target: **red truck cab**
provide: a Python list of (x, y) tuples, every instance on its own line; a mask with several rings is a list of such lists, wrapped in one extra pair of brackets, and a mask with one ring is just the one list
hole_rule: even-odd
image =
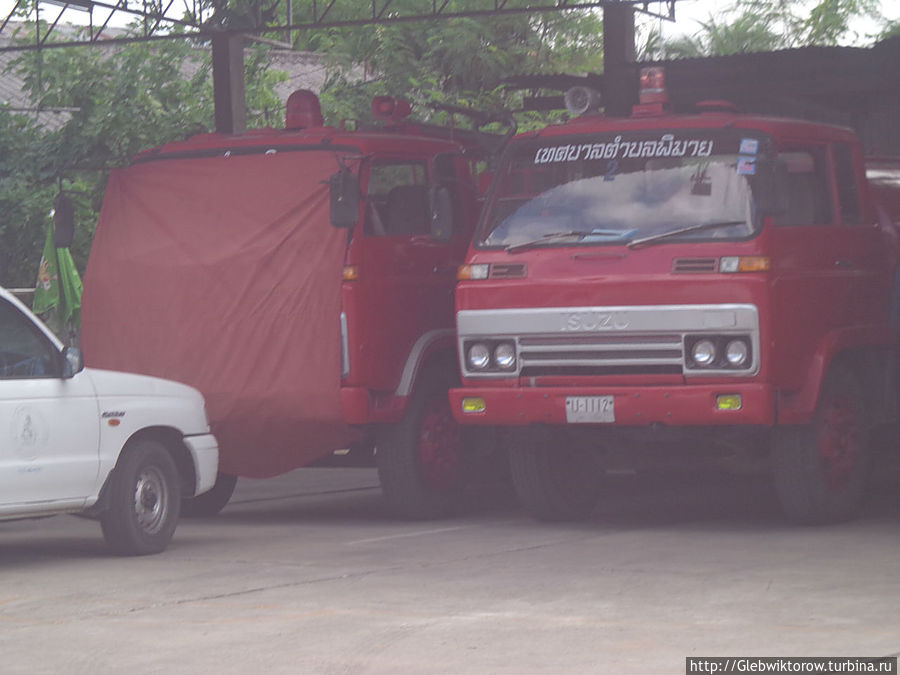
[(628, 120), (591, 114), (513, 139), (506, 151), (456, 291), (458, 350), (464, 385), (451, 391), (452, 412), (462, 424), (506, 427), (510, 432), (510, 458), (515, 486), (525, 507), (541, 519), (583, 518), (593, 509), (600, 488), (595, 469), (599, 457), (644, 445), (665, 445), (675, 452), (687, 445), (741, 442), (759, 452), (770, 452), (776, 486), (784, 511), (795, 520), (807, 522), (846, 518), (864, 495), (871, 429), (893, 417), (892, 384), (895, 344), (889, 320), (896, 254), (895, 227), (873, 205), (860, 146), (852, 130), (802, 121), (741, 114), (722, 102), (709, 103), (696, 115), (672, 115), (658, 101), (639, 106)]

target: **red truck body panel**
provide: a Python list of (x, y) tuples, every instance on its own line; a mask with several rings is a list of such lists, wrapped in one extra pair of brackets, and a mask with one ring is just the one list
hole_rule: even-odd
[[(326, 127), (288, 131), (266, 129), (234, 137), (210, 133), (141, 154), (132, 166), (112, 172), (85, 279), (83, 346), (89, 365), (166, 377), (193, 385), (205, 394), (212, 428), (220, 443), (220, 471), (231, 475), (266, 477), (307, 465), (361, 438), (362, 429), (353, 426), (402, 418), (407, 390), (399, 390), (413, 354), (420, 356), (433, 347), (433, 340), (414, 350), (423, 335), (441, 331), (452, 350), (454, 275), (447, 272), (462, 260), (477, 216), (473, 192), (456, 206), (459, 227), (450, 242), (435, 242), (426, 236), (371, 236), (365, 230), (367, 177), (375, 163), (421, 162), (424, 178), (430, 181), (436, 155), (462, 155), (463, 146), (451, 139), (430, 138), (400, 124), (393, 131), (349, 132)], [(353, 232), (331, 226), (328, 179), (344, 165), (361, 184), (360, 224)], [(345, 265), (355, 265), (360, 277), (342, 282)], [(465, 161), (458, 160), (459, 183), (470, 180)]]

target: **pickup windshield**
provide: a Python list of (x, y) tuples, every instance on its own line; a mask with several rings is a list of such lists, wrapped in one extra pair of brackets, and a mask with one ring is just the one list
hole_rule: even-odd
[(756, 177), (764, 165), (761, 152), (766, 142), (744, 132), (728, 130), (681, 130), (670, 133), (619, 135), (524, 140), (512, 147), (496, 176), (493, 194), (475, 243), (480, 247), (501, 247), (513, 251), (545, 246), (623, 245), (652, 238), (662, 243), (690, 240), (733, 240), (751, 238), (761, 225), (753, 199)]

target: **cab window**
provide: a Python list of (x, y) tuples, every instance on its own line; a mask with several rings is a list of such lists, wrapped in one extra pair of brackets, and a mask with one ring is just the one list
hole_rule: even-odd
[(454, 227), (460, 223), (461, 215), (459, 211), (459, 206), (462, 202), (461, 187), (458, 169), (458, 164), (467, 161), (456, 155), (444, 154), (436, 156), (434, 164), (435, 176), (435, 182), (438, 186), (448, 189), (452, 211), (451, 217)]
[(429, 233), (429, 215), (427, 177), (425, 165), (421, 162), (395, 162), (374, 164), (370, 169), (366, 194), (366, 212), (365, 233), (370, 236), (408, 236)]
[(862, 223), (862, 217), (856, 172), (854, 170), (852, 153), (849, 144), (837, 144), (832, 147), (835, 165), (835, 173), (842, 225), (858, 225)]
[(778, 159), (787, 169), (786, 182), (787, 202), (785, 211), (775, 217), (775, 226), (792, 226), (829, 225), (833, 224), (832, 201), (829, 186), (827, 156), (823, 147), (798, 147), (794, 149), (789, 148), (779, 154)]
[(60, 356), (56, 348), (34, 325), (20, 310), (4, 299), (0, 299), (0, 379), (18, 379), (42, 377), (58, 377), (60, 373)]

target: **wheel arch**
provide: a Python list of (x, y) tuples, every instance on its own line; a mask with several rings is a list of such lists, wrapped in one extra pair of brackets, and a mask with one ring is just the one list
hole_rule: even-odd
[(189, 449), (184, 442), (182, 433), (175, 428), (164, 426), (155, 426), (142, 429), (134, 433), (127, 442), (125, 448), (134, 441), (144, 439), (155, 440), (165, 447), (175, 463), (178, 470), (183, 495), (191, 495), (195, 493), (196, 479), (196, 469)]
[(403, 369), (399, 383), (395, 393), (396, 397), (408, 398), (412, 393), (424, 374), (440, 370), (448, 372), (455, 377), (459, 376), (456, 352), (456, 344), (455, 333), (454, 329), (443, 329), (426, 332), (418, 339), (411, 350)]
[(124, 444), (112, 469), (106, 477), (98, 499), (89, 511), (89, 515), (94, 515), (108, 508), (109, 485), (116, 467), (118, 467), (135, 441), (147, 439), (159, 442), (166, 450), (174, 461), (178, 471), (182, 494), (187, 495), (193, 495), (195, 491), (196, 475), (194, 464), (189, 450), (183, 441), (183, 437), (180, 431), (172, 427), (160, 426), (143, 428), (133, 433)]
[(782, 391), (778, 393), (778, 424), (804, 424), (809, 422), (815, 413), (824, 383), (829, 371), (837, 365), (847, 367), (859, 377), (869, 409), (873, 411), (873, 421), (884, 419), (888, 406), (888, 370), (886, 366), (890, 352), (888, 345), (869, 339), (872, 335), (860, 335), (853, 331), (831, 335), (829, 340), (823, 342), (811, 360), (806, 379), (801, 389), (791, 392)]

